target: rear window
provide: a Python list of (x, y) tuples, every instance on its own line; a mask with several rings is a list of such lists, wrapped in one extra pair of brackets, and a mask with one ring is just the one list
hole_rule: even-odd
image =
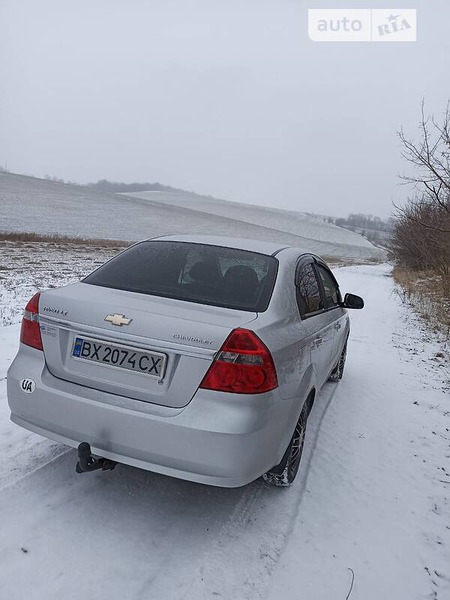
[(278, 265), (278, 261), (272, 256), (231, 248), (183, 242), (161, 241), (146, 241), (132, 246), (85, 278), (83, 283), (122, 290), (247, 311), (261, 312), (267, 309), (275, 282)]

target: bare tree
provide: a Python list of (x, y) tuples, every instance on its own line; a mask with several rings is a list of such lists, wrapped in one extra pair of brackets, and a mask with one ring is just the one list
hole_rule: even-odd
[(424, 101), (422, 101), (420, 128), (421, 140), (417, 143), (406, 137), (402, 129), (397, 133), (404, 147), (402, 155), (414, 168), (414, 172), (411, 176), (405, 174), (400, 177), (405, 184), (412, 185), (415, 193), (415, 199), (419, 198), (423, 201), (428, 201), (433, 205), (439, 206), (446, 212), (450, 214), (450, 102), (448, 103), (441, 124), (432, 116), (426, 116)]
[(426, 116), (424, 102), (421, 106), (420, 137), (418, 143), (407, 137), (403, 130), (397, 132), (404, 148), (402, 155), (413, 169), (411, 174), (400, 175), (401, 180), (412, 187), (412, 193), (403, 207), (396, 206), (395, 224), (391, 242), (391, 249), (398, 264), (416, 270), (431, 270), (440, 275), (445, 293), (449, 292), (450, 254), (450, 102), (440, 122), (433, 116)]

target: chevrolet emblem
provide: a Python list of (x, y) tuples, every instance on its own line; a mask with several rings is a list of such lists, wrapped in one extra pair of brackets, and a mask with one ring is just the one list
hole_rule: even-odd
[(114, 313), (116, 314), (108, 314), (105, 318), (104, 320), (111, 323), (112, 324), (117, 326), (128, 325), (132, 322), (132, 319), (126, 317), (124, 316), (126, 315)]

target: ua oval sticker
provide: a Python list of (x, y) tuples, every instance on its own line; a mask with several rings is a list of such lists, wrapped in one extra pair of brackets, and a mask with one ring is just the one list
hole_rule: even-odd
[(30, 393), (34, 392), (36, 385), (34, 380), (30, 379), (23, 379), (20, 384), (22, 390), (26, 393)]

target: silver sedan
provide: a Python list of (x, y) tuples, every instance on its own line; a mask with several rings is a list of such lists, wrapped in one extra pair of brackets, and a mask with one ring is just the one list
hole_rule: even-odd
[(145, 241), (131, 246), (78, 283), (36, 294), (26, 306), (22, 323), (20, 349), (8, 372), (7, 388), (12, 421), (24, 428), (79, 449), (78, 472), (110, 467), (123, 463), (171, 476), (217, 486), (240, 487), (263, 475), (267, 481), (279, 486), (292, 484), (299, 468), (307, 420), (317, 394), (327, 380), (338, 381), (343, 373), (349, 329), (348, 308), (363, 308), (362, 299), (349, 293), (342, 299), (336, 279), (322, 259), (300, 249), (253, 240), (212, 237), (169, 236)]

